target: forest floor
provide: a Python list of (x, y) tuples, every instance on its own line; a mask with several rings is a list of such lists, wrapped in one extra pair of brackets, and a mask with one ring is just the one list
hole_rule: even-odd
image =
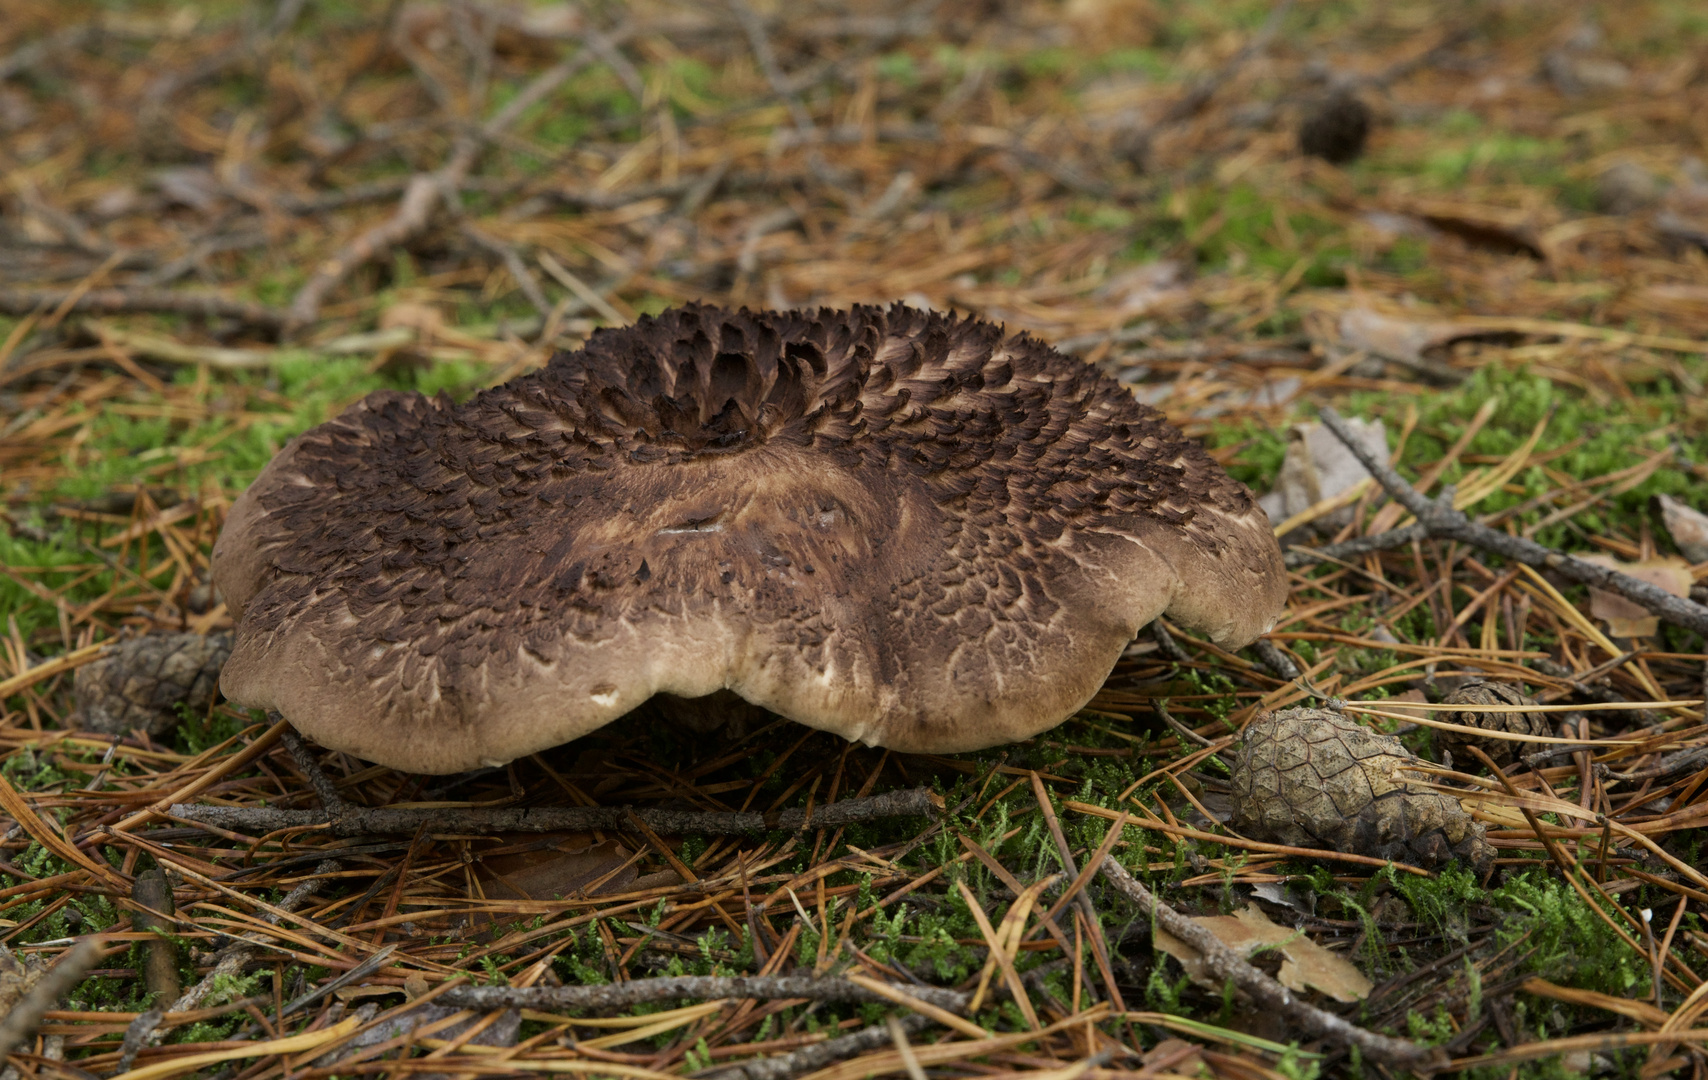
[[(1393, 463), (1413, 484), (1504, 533), (1643, 572), (1702, 602), (1708, 540), (1660, 502), (1708, 511), (1708, 18), (1698, 2), (1042, 0), (551, 3), (444, 0), (249, 4), (0, 0), (0, 818), (0, 1008), (46, 1016), (13, 1043), (6, 1077), (580, 1074), (631, 1077), (1298, 1077), (1406, 1072), (1219, 978), (1194, 980), (1104, 859), (1180, 914), (1285, 930), (1253, 959), (1316, 1010), (1438, 1052), (1421, 1060), (1482, 1076), (1705, 1073), (1708, 898), (1698, 827), (1708, 820), (1705, 636), (1479, 546), (1430, 534), (1317, 559), (1304, 550), (1396, 533), (1410, 518), (1377, 487), (1311, 486), (1316, 409), (1382, 423)], [(961, 756), (890, 754), (780, 721), (737, 741), (624, 723), (510, 768), (429, 779), (290, 744), (281, 724), (216, 702), (119, 735), (84, 728), (75, 679), (123, 638), (232, 628), (208, 581), (209, 551), (230, 503), (287, 439), (380, 387), (465, 395), (537, 367), (594, 332), (687, 300), (780, 308), (902, 301), (999, 320), (1100, 366), (1183, 427), (1286, 516), (1293, 592), (1269, 654), (1231, 654), (1181, 632), (1140, 635), (1087, 708), (1029, 743)], [(1490, 874), (1288, 849), (1226, 826), (1226, 768), (1255, 716), (1331, 696), (1391, 713), (1361, 718), (1439, 761), (1428, 706), (1475, 674), (1556, 705), (1546, 730), (1580, 747), (1490, 776), (1440, 769), (1434, 780), (1483, 824), (1496, 853)], [(252, 834), (166, 813), (174, 803), (312, 810), (325, 779), (348, 804), (446, 811), (524, 804), (779, 813), (928, 788), (926, 813), (851, 812), (840, 828), (670, 833), (645, 822), (537, 836), (444, 831), (348, 836), (322, 824)], [(540, 991), (517, 1011), (473, 994), (491, 986)], [(52, 1001), (51, 963), (79, 976)]]

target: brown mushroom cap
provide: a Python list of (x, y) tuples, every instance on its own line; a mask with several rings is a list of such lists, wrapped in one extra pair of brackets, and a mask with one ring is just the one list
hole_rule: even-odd
[(848, 738), (907, 751), (959, 752), (1023, 738), (1063, 721), (1093, 695), (1135, 633), (1160, 613), (1234, 648), (1269, 629), (1287, 591), (1278, 546), (1249, 492), (1158, 413), (1088, 365), (988, 323), (900, 307), (777, 313), (690, 306), (592, 337), (584, 349), (464, 402), (382, 390), (292, 441), (234, 504), (214, 553), (214, 579), (240, 622), (221, 688), (234, 703), (276, 709), (317, 742), (395, 767), (438, 774), (516, 758), (592, 731), (662, 692), (692, 699), (727, 688), (754, 705)]

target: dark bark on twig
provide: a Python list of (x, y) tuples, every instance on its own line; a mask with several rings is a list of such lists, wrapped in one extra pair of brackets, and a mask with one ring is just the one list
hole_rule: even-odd
[(70, 950), (57, 964), (38, 979), (15, 1005), (0, 1020), (0, 1059), (10, 1053), (20, 1045), (38, 1025), (46, 1011), (54, 1008), (62, 997), (76, 987), (101, 958), (101, 947), (98, 938), (85, 938)]
[(1287, 654), (1271, 641), (1261, 637), (1250, 646), (1251, 651), (1255, 654), (1264, 666), (1280, 679), (1288, 681), (1300, 678), (1303, 673)]
[(685, 811), (622, 807), (530, 807), (462, 810), (361, 807), (338, 800), (336, 812), (176, 804), (169, 811), (172, 817), (248, 832), (270, 832), (282, 829), (330, 825), (334, 836), (349, 837), (370, 834), (411, 834), (424, 825), (435, 833), (466, 833), (625, 830), (631, 828), (631, 815), (658, 833), (669, 835), (729, 835), (779, 829), (792, 831), (836, 827), (881, 818), (911, 816), (935, 818), (941, 813), (929, 790), (922, 787), (815, 807), (810, 816), (800, 808), (769, 814), (750, 812)]
[(1617, 593), (1665, 620), (1708, 636), (1708, 607), (1674, 596), (1651, 584), (1607, 568), (1582, 561), (1521, 537), (1516, 537), (1474, 522), (1464, 513), (1426, 498), (1364, 446), (1335, 410), (1324, 405), (1318, 415), (1393, 498), (1414, 514), (1430, 536), (1456, 540), (1497, 554), (1511, 561), (1552, 571), (1572, 581)]
[(1419, 523), (1369, 536), (1359, 537), (1317, 548), (1291, 546), (1284, 556), (1284, 565), (1289, 569), (1297, 569), (1315, 562), (1352, 559), (1376, 552), (1404, 546), (1428, 536), (1428, 530)]
[(1442, 1050), (1371, 1032), (1309, 1004), (1239, 956), (1202, 925), (1161, 903), (1151, 892), (1113, 859), (1106, 859), (1101, 872), (1117, 890), (1150, 915), (1158, 926), (1199, 951), (1209, 972), (1217, 979), (1231, 981), (1253, 999), (1261, 1010), (1274, 1012), (1305, 1031), (1343, 1046), (1355, 1046), (1368, 1059), (1386, 1066), (1430, 1072), (1445, 1067), (1448, 1059)]
[[(272, 942), (273, 938), (260, 934), (247, 934), (222, 948), (216, 956), (213, 968), (195, 985), (167, 1007), (157, 1006), (138, 1016), (128, 1027), (122, 1043), (120, 1058), (116, 1072), (122, 1073), (129, 1070), (139, 1052), (147, 1045), (161, 1041), (173, 1028), (160, 1026), (166, 1012), (183, 1013), (196, 1009), (220, 979), (240, 974), (254, 958), (259, 948)], [(326, 859), (316, 865), (313, 878), (299, 884), (275, 906), (285, 912), (294, 912), (320, 890), (325, 876), (341, 868), (338, 860)], [(279, 916), (269, 911), (263, 917), (265, 922), (276, 923)]]
[(435, 833), (465, 833), (628, 830), (636, 819), (658, 833), (726, 835), (777, 829), (800, 831), (810, 828), (835, 828), (878, 818), (909, 816), (939, 817), (942, 805), (928, 788), (907, 789), (814, 807), (773, 812), (682, 811), (624, 807), (523, 807), (475, 809), (364, 807), (345, 801), (296, 732), (287, 731), (280, 739), (323, 803), (321, 811), (174, 804), (171, 816), (233, 829), (268, 832), (284, 829), (330, 825), (334, 835), (346, 837), (375, 833), (412, 834), (424, 827)]
[[(203, 293), (143, 288), (105, 288), (91, 290), (79, 297), (72, 306), (71, 311), (105, 314), (128, 313), (172, 313), (210, 319), (220, 318), (233, 319), (254, 326), (272, 329), (284, 323), (284, 313), (262, 304)], [(19, 316), (38, 310), (53, 311), (71, 295), (71, 290), (45, 289), (0, 289), (0, 314)]]
[(144, 909), (133, 914), (132, 924), (134, 929), (145, 932), (156, 932), (157, 936), (146, 944), (144, 971), (144, 985), (157, 1002), (175, 1001), (181, 992), (178, 970), (178, 950), (173, 941), (164, 935), (172, 933), (175, 928), (172, 916), (175, 911), (173, 891), (163, 872), (155, 867), (138, 875), (132, 885), (132, 899)]
[[(801, 999), (838, 1004), (867, 1003), (892, 1003), (888, 999), (846, 979), (797, 976), (681, 976), (634, 980), (618, 984), (545, 987), (459, 986), (446, 991), (437, 1000), (457, 1007), (484, 1010), (519, 1008), (553, 1011), (568, 1010), (620, 1010), (639, 1004), (682, 999)], [(970, 996), (942, 988), (912, 985), (895, 987), (898, 991), (931, 1005), (956, 1013), (964, 1012)]]
[(328, 813), (336, 816), (349, 808), (331, 780), (319, 766), (312, 754), (295, 731), (286, 729), (281, 736), (281, 742), (298, 768), (305, 776)]
[(286, 1004), (279, 1013), (278, 1019), (285, 1018), (343, 987), (357, 983), (386, 966), (397, 949), (396, 943), (384, 947), (356, 966)]
[(523, 113), (585, 67), (592, 57), (591, 49), (582, 49), (536, 77), (531, 83), (473, 133), (460, 137), (445, 164), (435, 171), (417, 174), (408, 181), (397, 209), (387, 220), (366, 230), (317, 267), (292, 300), (285, 317), (285, 334), (294, 334), (315, 321), (324, 300), (354, 270), (412, 240), (427, 229), (436, 210), (452, 201), (488, 144), (510, 127)]
[(1708, 746), (1699, 746), (1662, 759), (1649, 768), (1627, 772), (1620, 772), (1609, 769), (1603, 774), (1605, 779), (1626, 782), (1637, 782), (1647, 780), (1657, 780), (1697, 771), (1708, 758)]
[[(886, 1025), (873, 1025), (852, 1034), (830, 1039), (792, 1051), (693, 1074), (711, 1080), (783, 1080), (802, 1073), (819, 1069), (834, 1062), (891, 1044), (892, 1036)], [(911, 1014), (897, 1021), (908, 1035), (914, 1035), (924, 1030), (932, 1021), (918, 1014)]]
[(1159, 654), (1175, 664), (1186, 664), (1191, 662), (1191, 657), (1174, 639), (1161, 620), (1157, 619), (1151, 623), (1150, 629)]

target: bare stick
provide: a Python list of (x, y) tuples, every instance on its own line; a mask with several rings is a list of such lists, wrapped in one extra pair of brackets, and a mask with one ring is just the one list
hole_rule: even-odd
[[(858, 1003), (893, 1003), (893, 1000), (865, 988), (848, 979), (795, 976), (680, 976), (633, 980), (615, 984), (548, 987), (459, 986), (449, 989), (438, 999), (449, 1006), (486, 1010), (521, 1008), (551, 1011), (572, 1010), (613, 1010), (629, 1008), (637, 1004), (682, 999), (801, 999), (839, 1004)], [(970, 996), (942, 988), (912, 985), (896, 988), (901, 993), (937, 1007), (961, 1014), (966, 1009)]]
[(541, 315), (549, 317), (553, 306), (515, 246), (482, 230), (470, 223), (465, 222), (460, 230), (467, 239), (487, 251), (498, 256), (522, 293)]
[(1158, 651), (1163, 657), (1176, 664), (1191, 663), (1191, 658), (1174, 639), (1161, 620), (1157, 619), (1152, 622), (1150, 629)]
[(1448, 1058), (1443, 1050), (1371, 1032), (1307, 1003), (1227, 947), (1205, 927), (1162, 903), (1113, 858), (1104, 860), (1101, 872), (1118, 891), (1151, 915), (1158, 926), (1199, 951), (1209, 972), (1217, 979), (1231, 981), (1253, 999), (1261, 1010), (1273, 1011), (1309, 1033), (1344, 1046), (1355, 1046), (1367, 1058), (1383, 1065), (1429, 1072), (1445, 1068)]
[[(105, 314), (124, 313), (172, 313), (207, 318), (229, 318), (257, 327), (276, 328), (284, 322), (284, 313), (265, 305), (207, 293), (154, 289), (107, 288), (90, 290), (75, 298), (70, 310)], [(54, 310), (74, 295), (71, 289), (0, 289), (0, 314), (26, 315), (39, 309)]]
[(174, 818), (244, 831), (265, 833), (282, 829), (329, 826), (335, 836), (347, 837), (371, 834), (412, 834), (424, 826), (434, 833), (467, 833), (626, 830), (632, 827), (631, 815), (662, 835), (729, 835), (779, 829), (793, 831), (834, 827), (881, 818), (909, 816), (936, 818), (942, 811), (932, 793), (922, 787), (815, 807), (810, 815), (800, 808), (767, 815), (755, 812), (680, 811), (623, 807), (532, 807), (464, 810), (364, 807), (339, 800), (334, 811), (236, 807), (175, 804), (169, 811)]
[(1615, 592), (1670, 622), (1708, 636), (1708, 607), (1674, 596), (1648, 582), (1566, 555), (1524, 538), (1513, 536), (1474, 522), (1462, 512), (1426, 498), (1364, 446), (1335, 410), (1324, 405), (1318, 412), (1322, 420), (1397, 502), (1413, 513), (1430, 536), (1457, 540), (1497, 554), (1511, 561), (1538, 568), (1551, 569), (1569, 580)]
[(459, 139), (445, 164), (433, 172), (415, 174), (409, 181), (396, 210), (389, 219), (364, 231), (318, 267), (295, 295), (287, 312), (284, 328), (291, 335), (316, 320), (325, 298), (355, 269), (426, 232), (435, 211), (443, 204), (452, 202), (486, 145), (514, 123), (526, 109), (544, 98), (588, 63), (592, 51), (583, 49), (542, 73), (476, 131)]
[[(784, 1054), (767, 1056), (726, 1067), (706, 1075), (716, 1080), (784, 1080), (795, 1075), (819, 1069), (837, 1060), (854, 1056), (885, 1045), (892, 1041), (892, 1034), (886, 1025), (872, 1025), (858, 1032), (817, 1043)], [(930, 1023), (929, 1019), (918, 1014), (911, 1014), (896, 1021), (904, 1031), (911, 1035), (923, 1031)]]
[[(194, 986), (176, 999), (167, 1009), (158, 1005), (135, 1018), (128, 1027), (122, 1043), (118, 1072), (128, 1071), (144, 1045), (159, 1042), (172, 1030), (172, 1026), (161, 1027), (165, 1012), (184, 1013), (196, 1009), (219, 980), (239, 975), (254, 958), (259, 948), (273, 942), (270, 937), (260, 934), (247, 934), (222, 948), (216, 957), (214, 967)], [(338, 860), (326, 859), (316, 865), (314, 877), (298, 885), (276, 905), (281, 911), (291, 912), (300, 907), (322, 887), (325, 876), (341, 868)], [(276, 923), (279, 916), (270, 912), (263, 917), (266, 922)]]
[(1256, 654), (1265, 667), (1269, 668), (1277, 677), (1287, 681), (1300, 678), (1302, 673), (1294, 662), (1275, 644), (1266, 638), (1260, 638), (1252, 644), (1251, 651)]
[(131, 898), (144, 909), (133, 914), (132, 924), (134, 929), (159, 934), (154, 940), (146, 942), (144, 972), (144, 985), (157, 1002), (174, 1001), (181, 992), (178, 970), (178, 950), (174, 942), (165, 935), (173, 933), (175, 908), (172, 886), (158, 867), (144, 871), (134, 879)]
[(35, 981), (23, 997), (0, 1018), (0, 1059), (10, 1053), (24, 1041), (40, 1022), (45, 1012), (55, 1007), (61, 998), (77, 986), (102, 956), (99, 938), (85, 938), (75, 946), (51, 969)]
[(1422, 540), (1430, 534), (1420, 523), (1370, 536), (1358, 537), (1318, 548), (1291, 546), (1284, 556), (1284, 565), (1289, 569), (1297, 569), (1314, 562), (1349, 559), (1410, 544), (1414, 540)]

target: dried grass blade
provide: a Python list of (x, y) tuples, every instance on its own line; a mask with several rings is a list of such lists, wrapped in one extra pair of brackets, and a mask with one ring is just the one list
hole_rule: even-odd
[(290, 1037), (260, 1042), (243, 1047), (183, 1056), (134, 1069), (118, 1075), (112, 1080), (150, 1080), (193, 1071), (203, 1066), (232, 1060), (298, 1053), (317, 1049), (352, 1034), (361, 1023), (357, 1018), (352, 1017), (328, 1028)]
[[(1012, 997), (1030, 1027), (1036, 1030), (1041, 1025), (1007, 951), (1007, 944), (1014, 935), (1014, 912), (1028, 912), (1037, 895), (1023, 895), (1012, 904), (1009, 914), (1003, 919), (1000, 930), (993, 929), (977, 898), (962, 878), (955, 882), (989, 948), (987, 962), (980, 974), (978, 986), (968, 1008), (969, 1013), (976, 1014), (983, 1001), (993, 970), (999, 968)], [(1025, 925), (1023, 913), (1019, 925)]]
[(948, 1011), (914, 997), (891, 985), (865, 976), (851, 973), (846, 976), (848, 981), (892, 1002), (929, 1017), (945, 1026), (973, 1038), (984, 1038), (988, 1033), (977, 1025)]

